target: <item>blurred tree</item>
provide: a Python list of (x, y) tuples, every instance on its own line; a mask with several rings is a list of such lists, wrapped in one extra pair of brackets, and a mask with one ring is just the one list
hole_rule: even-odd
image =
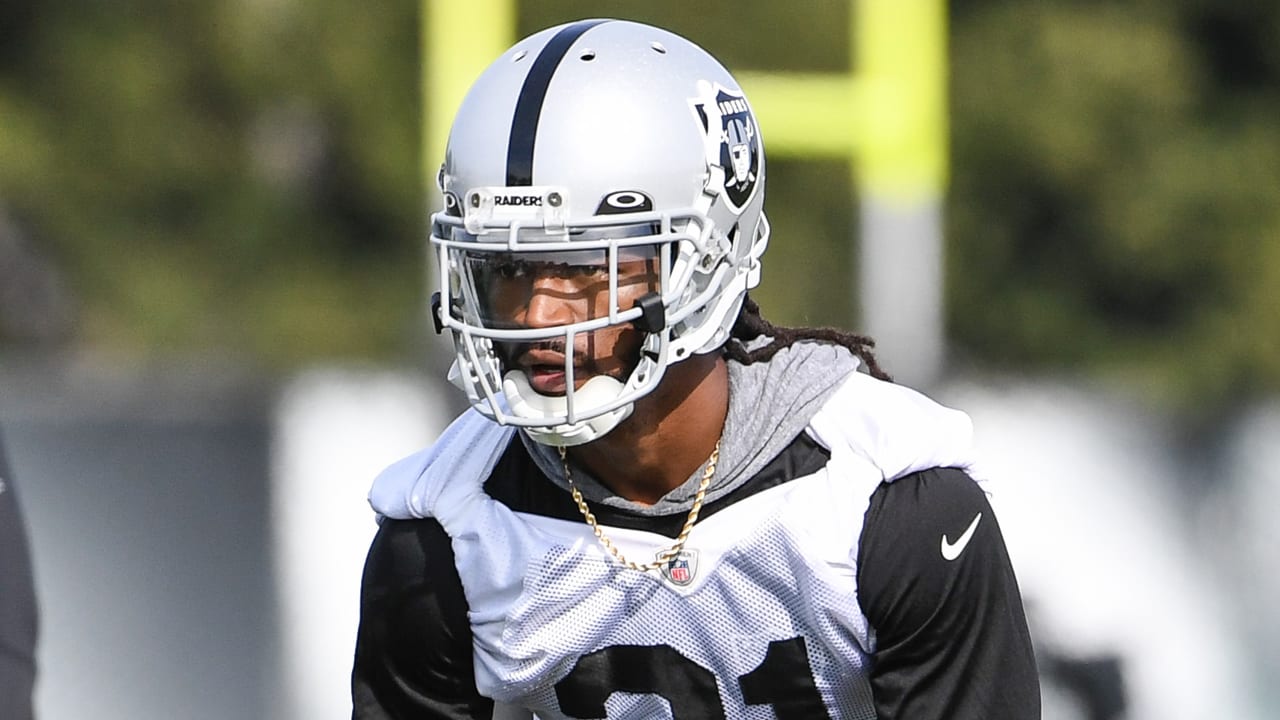
[(283, 367), (327, 355), (386, 355), (421, 316), (417, 309), (423, 187), (417, 169), (417, 4), (411, 0), (358, 8), (329, 0), (306, 3), (279, 2), (161, 3), (134, 0), (110, 3), (6, 2), (6, 18), (21, 22), (22, 51), (0, 54), (0, 205), (56, 263), (79, 298), (75, 341), (130, 355), (157, 353), (217, 353)]
[(982, 364), (1100, 373), (1143, 388), (1153, 397), (1187, 409), (1209, 407), (1280, 387), (1280, 297), (1275, 290), (1280, 271), (1280, 137), (1272, 126), (1280, 96), (1272, 39), (1280, 26), (1280, 8), (1258, 4), (1250, 12), (1189, 0), (1172, 3), (966, 3), (954, 19), (953, 104), (955, 174), (950, 201), (950, 319), (952, 337), (966, 357)]

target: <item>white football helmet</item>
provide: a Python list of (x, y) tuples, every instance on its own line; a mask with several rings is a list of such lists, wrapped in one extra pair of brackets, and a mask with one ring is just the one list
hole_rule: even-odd
[[(548, 29), (520, 41), (486, 69), (471, 88), (455, 118), (438, 181), (445, 207), (432, 216), (431, 242), (437, 254), (440, 290), (432, 301), (438, 330), (450, 329), (457, 354), (450, 377), (465, 390), (474, 408), (500, 423), (520, 426), (541, 443), (568, 447), (597, 439), (628, 416), (636, 400), (656, 388), (669, 364), (720, 348), (728, 337), (748, 288), (756, 287), (770, 228), (763, 212), (765, 158), (757, 122), (737, 82), (712, 56), (688, 40), (654, 27), (626, 21), (586, 20)], [(521, 327), (491, 309), (490, 282), (517, 258), (545, 258), (553, 264), (592, 254), (601, 273), (608, 271), (608, 312), (556, 327)], [(597, 375), (575, 390), (575, 354), (593, 331), (629, 323), (644, 332), (643, 344), (626, 377)], [(555, 396), (536, 393), (522, 370), (509, 366), (510, 348), (539, 342), (563, 343), (565, 392)], [(658, 258), (659, 288), (624, 308), (619, 303), (618, 260), (638, 253)]]

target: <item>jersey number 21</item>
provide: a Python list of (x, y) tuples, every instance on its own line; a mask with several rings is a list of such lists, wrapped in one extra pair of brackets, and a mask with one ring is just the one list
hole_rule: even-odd
[[(605, 703), (611, 694), (618, 691), (640, 694), (655, 694), (668, 701), (675, 720), (722, 719), (726, 717), (715, 677), (712, 672), (666, 645), (650, 646), (620, 645), (605, 648), (580, 658), (572, 671), (555, 686), (562, 713), (574, 718), (602, 718), (606, 716)], [(737, 679), (747, 705), (772, 705), (779, 720), (810, 720), (829, 717), (813, 678), (803, 636), (770, 643), (764, 659), (755, 669)]]

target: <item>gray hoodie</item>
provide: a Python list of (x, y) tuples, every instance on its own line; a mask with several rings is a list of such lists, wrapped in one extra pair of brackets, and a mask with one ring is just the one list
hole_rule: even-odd
[[(729, 360), (730, 397), (717, 470), (706, 495), (706, 502), (712, 502), (743, 484), (768, 464), (802, 431), (829, 396), (860, 363), (846, 348), (825, 343), (798, 342), (781, 350), (769, 361), (745, 365)], [(575, 465), (573, 471), (575, 483), (586, 499), (645, 515), (665, 515), (689, 510), (701, 480), (703, 468), (698, 468), (685, 483), (671, 491), (651, 506), (633, 502), (616, 495), (582, 468)], [(539, 468), (558, 485), (569, 490), (556, 448), (540, 444), (520, 432), (520, 436)], [(748, 349), (768, 343), (768, 337), (748, 343)]]

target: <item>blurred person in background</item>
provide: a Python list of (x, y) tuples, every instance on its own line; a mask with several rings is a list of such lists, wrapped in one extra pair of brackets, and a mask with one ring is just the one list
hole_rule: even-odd
[(441, 275), (433, 313), (456, 343), (454, 377), (473, 405), (433, 446), (386, 469), (369, 495), (382, 522), (366, 562), (352, 685), (354, 718), (740, 718), (763, 704), (783, 718), (1035, 719), (1041, 712), (1036, 667), (1017, 584), (993, 510), (969, 471), (974, 461), (969, 417), (888, 380), (863, 337), (838, 331), (773, 327), (745, 293), (757, 284), (770, 229), (763, 213), (765, 160), (758, 124), (736, 80), (708, 53), (679, 36), (634, 22), (584, 21), (545, 30), (518, 43), (478, 79), (456, 117), (439, 180), (445, 204), (431, 227)]
[(33, 716), (33, 694), (36, 671), (37, 611), (31, 563), (25, 528), (18, 501), (13, 475), (9, 468), (2, 441), (0, 439), (0, 718), (7, 720), (30, 720)]

